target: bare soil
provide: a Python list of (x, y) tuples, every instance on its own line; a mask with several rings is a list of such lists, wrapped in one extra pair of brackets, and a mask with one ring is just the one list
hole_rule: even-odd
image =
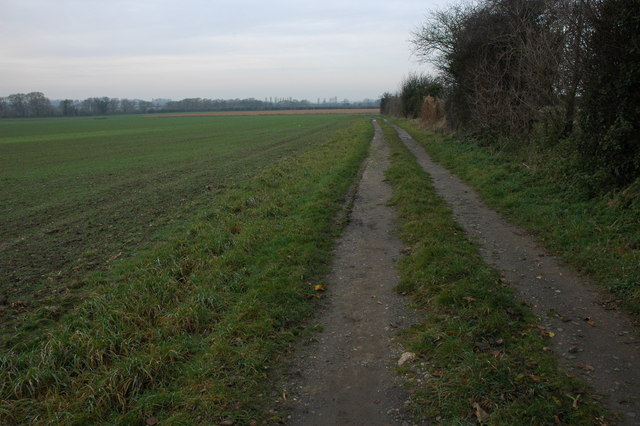
[(353, 203), (351, 219), (337, 245), (331, 272), (327, 279), (326, 306), (317, 322), (324, 329), (317, 337), (317, 341), (300, 349), (293, 360), (281, 398), (287, 400), (290, 410), (289, 423), (295, 425), (378, 425), (402, 423), (402, 407), (408, 398), (395, 369), (402, 350), (395, 338), (398, 329), (406, 328), (415, 322), (414, 313), (406, 307), (404, 298), (393, 291), (399, 279), (394, 261), (400, 256), (401, 242), (393, 232), (396, 226), (395, 212), (386, 205), (392, 194), (392, 189), (384, 180), (384, 173), (388, 165), (389, 152), (378, 124), (374, 122), (375, 134)]
[(483, 259), (501, 271), (504, 280), (514, 287), (521, 299), (528, 303), (539, 317), (542, 325), (555, 335), (551, 340), (562, 366), (573, 375), (583, 377), (612, 410), (620, 414), (619, 424), (640, 424), (640, 337), (629, 316), (618, 309), (612, 301), (615, 297), (600, 288), (588, 278), (580, 275), (551, 256), (535, 239), (524, 230), (509, 224), (481, 201), (474, 191), (444, 168), (431, 160), (420, 144), (401, 128), (396, 127), (398, 134), (417, 159), (422, 168), (430, 174), (437, 192), (451, 207), (457, 220), (471, 237), (478, 241)]

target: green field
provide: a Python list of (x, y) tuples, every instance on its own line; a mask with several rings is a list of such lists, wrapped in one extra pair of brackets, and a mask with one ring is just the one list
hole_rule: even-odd
[[(247, 180), (265, 167), (285, 158), (299, 155), (325, 141), (338, 130), (350, 125), (354, 118), (346, 116), (207, 117), (159, 118), (123, 116), (124, 117), (0, 121), (0, 291), (7, 299), (0, 342), (21, 338), (10, 327), (24, 325), (30, 328), (41, 328), (42, 323), (59, 316), (82, 293), (88, 271), (100, 271), (116, 260), (126, 257), (191, 217), (194, 212), (216, 203), (217, 198), (226, 188)], [(25, 323), (24, 314), (36, 311), (42, 314)]]
[(0, 156), (2, 163), (2, 290), (9, 300), (3, 307), (3, 350), (0, 356), (0, 423), (108, 423), (139, 424), (155, 416), (167, 423), (214, 423), (230, 418), (245, 424), (264, 415), (258, 395), (268, 395), (266, 374), (298, 334), (308, 333), (299, 325), (318, 301), (313, 286), (325, 273), (345, 196), (367, 151), (373, 130), (367, 116), (303, 116), (172, 118), (117, 117), (106, 120), (76, 119), (0, 121)]

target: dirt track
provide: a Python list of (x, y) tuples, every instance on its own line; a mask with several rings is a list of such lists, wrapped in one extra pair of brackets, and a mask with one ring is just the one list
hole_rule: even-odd
[(477, 240), (484, 260), (501, 271), (505, 281), (514, 286), (522, 300), (528, 303), (540, 318), (542, 325), (555, 334), (552, 342), (563, 366), (574, 375), (583, 377), (608, 404), (612, 410), (621, 414), (620, 424), (640, 424), (640, 340), (632, 323), (627, 315), (611, 306), (610, 301), (615, 297), (598, 288), (590, 279), (579, 275), (550, 255), (525, 231), (509, 224), (482, 202), (472, 189), (430, 159), (422, 147), (401, 128), (396, 127), (398, 134), (417, 159), (422, 168), (431, 175), (436, 191), (452, 208), (456, 219), (473, 239)]
[(392, 232), (396, 225), (395, 212), (385, 204), (392, 195), (391, 187), (384, 181), (384, 172), (388, 166), (388, 149), (378, 125), (374, 123), (376, 131), (354, 201), (351, 219), (337, 245), (331, 274), (328, 279), (327, 305), (318, 323), (323, 329), (318, 342), (302, 349), (295, 360), (286, 392), (293, 396), (293, 411), (289, 420), (291, 425), (380, 425), (401, 423), (401, 412), (406, 396), (395, 370), (401, 349), (394, 339), (396, 329), (408, 327), (414, 322), (412, 313), (405, 306), (405, 300), (391, 289), (398, 283), (399, 277), (394, 265), (402, 247), (400, 241)]

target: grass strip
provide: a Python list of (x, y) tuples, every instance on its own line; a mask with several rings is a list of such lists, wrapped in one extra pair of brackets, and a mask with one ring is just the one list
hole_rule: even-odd
[(401, 281), (397, 291), (411, 293), (418, 309), (425, 313), (424, 319), (406, 333), (407, 345), (419, 355), (421, 368), (404, 371), (410, 375), (413, 394), (411, 407), (417, 416), (429, 418), (443, 424), (467, 424), (476, 422), (494, 424), (598, 424), (604, 422), (604, 411), (589, 395), (585, 386), (558, 369), (556, 358), (548, 347), (551, 334), (537, 324), (536, 318), (525, 304), (518, 301), (496, 271), (483, 262), (476, 248), (468, 239), (443, 200), (437, 196), (429, 178), (389, 126), (384, 124), (384, 133), (392, 148), (391, 165), (386, 175), (394, 187), (392, 202), (400, 217), (400, 233), (409, 254), (400, 260)]
[(547, 148), (542, 153), (532, 153), (525, 147), (511, 151), (493, 151), (474, 142), (421, 130), (409, 121), (403, 120), (397, 122), (421, 143), (434, 160), (446, 167), (475, 189), (490, 206), (508, 217), (511, 221), (535, 233), (543, 242), (546, 247), (614, 293), (622, 304), (633, 313), (640, 314), (640, 206), (640, 180), (620, 192), (591, 197), (588, 178), (577, 173), (571, 165), (575, 155), (561, 145)]
[(96, 294), (60, 321), (63, 326), (51, 332), (44, 343), (27, 347), (18, 345), (0, 357), (0, 422), (4, 424), (43, 423), (78, 424), (141, 424), (158, 420), (165, 424), (233, 422), (245, 424), (265, 418), (260, 404), (266, 397), (268, 371), (300, 332), (299, 323), (315, 307), (314, 281), (326, 271), (335, 232), (334, 219), (355, 176), (373, 135), (370, 121), (362, 117), (326, 141), (298, 156), (285, 159), (246, 183), (221, 195), (216, 205), (205, 211), (187, 232), (118, 267), (99, 284)]

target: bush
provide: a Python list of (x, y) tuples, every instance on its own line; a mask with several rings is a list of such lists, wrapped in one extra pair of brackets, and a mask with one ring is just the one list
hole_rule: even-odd
[(419, 118), (425, 97), (430, 96), (437, 98), (441, 97), (443, 92), (443, 85), (438, 79), (426, 74), (419, 74), (411, 73), (402, 81), (399, 97), (401, 101), (402, 109), (402, 115), (407, 118)]
[(598, 3), (591, 17), (592, 33), (589, 41), (590, 55), (588, 59), (581, 116), (581, 126), (584, 133), (580, 147), (580, 151), (588, 168), (593, 169), (602, 176), (607, 186), (625, 186), (640, 177), (640, 95), (640, 0), (605, 0)]

